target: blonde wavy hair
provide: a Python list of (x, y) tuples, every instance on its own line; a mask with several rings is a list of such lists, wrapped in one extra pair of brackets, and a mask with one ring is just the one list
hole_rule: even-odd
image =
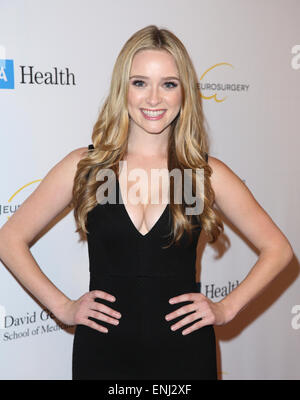
[[(149, 49), (164, 50), (168, 52), (174, 57), (177, 66), (182, 89), (182, 103), (180, 112), (171, 124), (168, 146), (168, 167), (169, 171), (175, 168), (181, 169), (182, 174), (184, 169), (192, 169), (193, 190), (195, 186), (195, 168), (204, 168), (204, 181), (203, 212), (195, 217), (205, 232), (210, 243), (215, 242), (224, 228), (221, 220), (213, 209), (214, 194), (210, 181), (212, 170), (205, 159), (205, 153), (208, 153), (208, 142), (205, 128), (201, 94), (193, 64), (182, 42), (170, 31), (166, 29), (160, 29), (154, 25), (149, 25), (133, 34), (127, 41), (118, 56), (113, 69), (109, 93), (102, 107), (92, 132), (92, 141), (94, 149), (78, 162), (73, 187), (73, 198), (71, 203), (74, 207), (74, 214), (76, 226), (80, 237), (79, 241), (87, 241), (87, 215), (98, 203), (96, 199), (96, 192), (99, 186), (96, 176), (101, 168), (111, 169), (118, 175), (117, 167), (125, 154), (127, 148), (129, 124), (129, 117), (127, 105), (127, 94), (130, 72), (133, 59), (137, 52)], [(172, 243), (178, 243), (184, 232), (188, 232), (190, 236), (193, 228), (192, 217), (184, 212), (184, 204), (174, 204), (172, 197), (174, 193), (174, 186), (170, 178), (170, 207), (172, 215), (173, 225), (172, 229), (173, 239)]]

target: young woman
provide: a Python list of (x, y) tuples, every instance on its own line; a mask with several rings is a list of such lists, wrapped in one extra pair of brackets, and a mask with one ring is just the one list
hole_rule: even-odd
[[(216, 352), (214, 326), (228, 323), (278, 275), (291, 259), (293, 251), (288, 240), (255, 199), (247, 187), (227, 165), (215, 157), (208, 157), (207, 136), (204, 128), (201, 97), (193, 64), (183, 44), (171, 31), (151, 25), (139, 30), (126, 42), (116, 61), (112, 76), (110, 91), (92, 132), (92, 144), (72, 151), (51, 169), (39, 186), (0, 230), (0, 257), (24, 286), (59, 319), (67, 325), (76, 325), (73, 350), (73, 379), (217, 379)], [(29, 243), (52, 219), (68, 205), (74, 206), (74, 215), (80, 240), (87, 240), (90, 264), (90, 290), (76, 300), (69, 299), (44, 275), (29, 251)], [(258, 260), (242, 283), (219, 302), (213, 302), (197, 291), (195, 280), (195, 261), (197, 242), (202, 229), (210, 242), (215, 242), (224, 226), (214, 210), (214, 206), (218, 207), (260, 251)], [(174, 202), (175, 184), (173, 179), (168, 180), (169, 203), (153, 202), (153, 197), (161, 198), (165, 187), (151, 184), (151, 173), (154, 169), (172, 171), (191, 170), (193, 194), (199, 183), (196, 179), (196, 170), (204, 171), (204, 193), (201, 213), (190, 215), (186, 212), (187, 204), (182, 194), (180, 203)], [(100, 202), (99, 189), (102, 184), (101, 171), (113, 171), (116, 177), (117, 202)], [(144, 172), (141, 189), (146, 186), (151, 189), (142, 202), (133, 201), (134, 182), (127, 177), (139, 169)], [(119, 168), (122, 161), (126, 168)]]

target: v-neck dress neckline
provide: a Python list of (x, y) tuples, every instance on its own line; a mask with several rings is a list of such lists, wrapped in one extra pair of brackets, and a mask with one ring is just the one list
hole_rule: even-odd
[(121, 191), (120, 185), (118, 177), (116, 179), (117, 186), (117, 190), (119, 193), (119, 197), (123, 212), (130, 224), (133, 229), (136, 233), (136, 234), (142, 238), (146, 238), (151, 235), (151, 234), (156, 228), (159, 224), (169, 207), (169, 203), (167, 203), (164, 209), (152, 227), (146, 234), (142, 234), (136, 227), (131, 218), (125, 206), (125, 205)]

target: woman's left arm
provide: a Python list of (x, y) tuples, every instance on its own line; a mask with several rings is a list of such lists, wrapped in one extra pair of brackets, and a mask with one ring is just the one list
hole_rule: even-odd
[(224, 163), (218, 159), (213, 157), (209, 157), (208, 162), (212, 169), (211, 181), (212, 187), (215, 193), (215, 204), (220, 210), (259, 251), (259, 255), (258, 259), (244, 280), (231, 292), (222, 300), (214, 305), (220, 305), (219, 311), (216, 307), (216, 325), (221, 325), (230, 321), (268, 286), (271, 281), (288, 265), (293, 256), (293, 250), (288, 240), (271, 218), (256, 200), (250, 191), (240, 178)]
[(169, 303), (174, 304), (187, 301), (192, 301), (190, 305), (185, 305), (166, 315), (165, 320), (170, 321), (191, 311), (195, 311), (169, 327), (174, 331), (199, 318), (201, 319), (182, 331), (183, 335), (188, 334), (207, 325), (224, 325), (230, 321), (268, 286), (273, 279), (288, 265), (293, 256), (293, 250), (288, 240), (266, 212), (259, 204), (245, 184), (225, 163), (214, 157), (208, 157), (208, 163), (212, 169), (211, 182), (215, 195), (215, 205), (240, 231), (259, 251), (258, 259), (244, 280), (224, 298), (218, 302), (214, 302), (200, 293), (186, 293), (170, 298)]

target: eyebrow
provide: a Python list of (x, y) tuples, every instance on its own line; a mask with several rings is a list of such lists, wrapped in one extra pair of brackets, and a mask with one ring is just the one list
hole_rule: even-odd
[[(150, 78), (145, 76), (139, 75), (134, 75), (132, 76), (128, 79), (137, 78), (148, 79)], [(173, 76), (170, 76), (162, 78), (162, 80), (166, 80), (170, 79), (179, 80), (177, 81), (181, 80), (177, 77)]]

